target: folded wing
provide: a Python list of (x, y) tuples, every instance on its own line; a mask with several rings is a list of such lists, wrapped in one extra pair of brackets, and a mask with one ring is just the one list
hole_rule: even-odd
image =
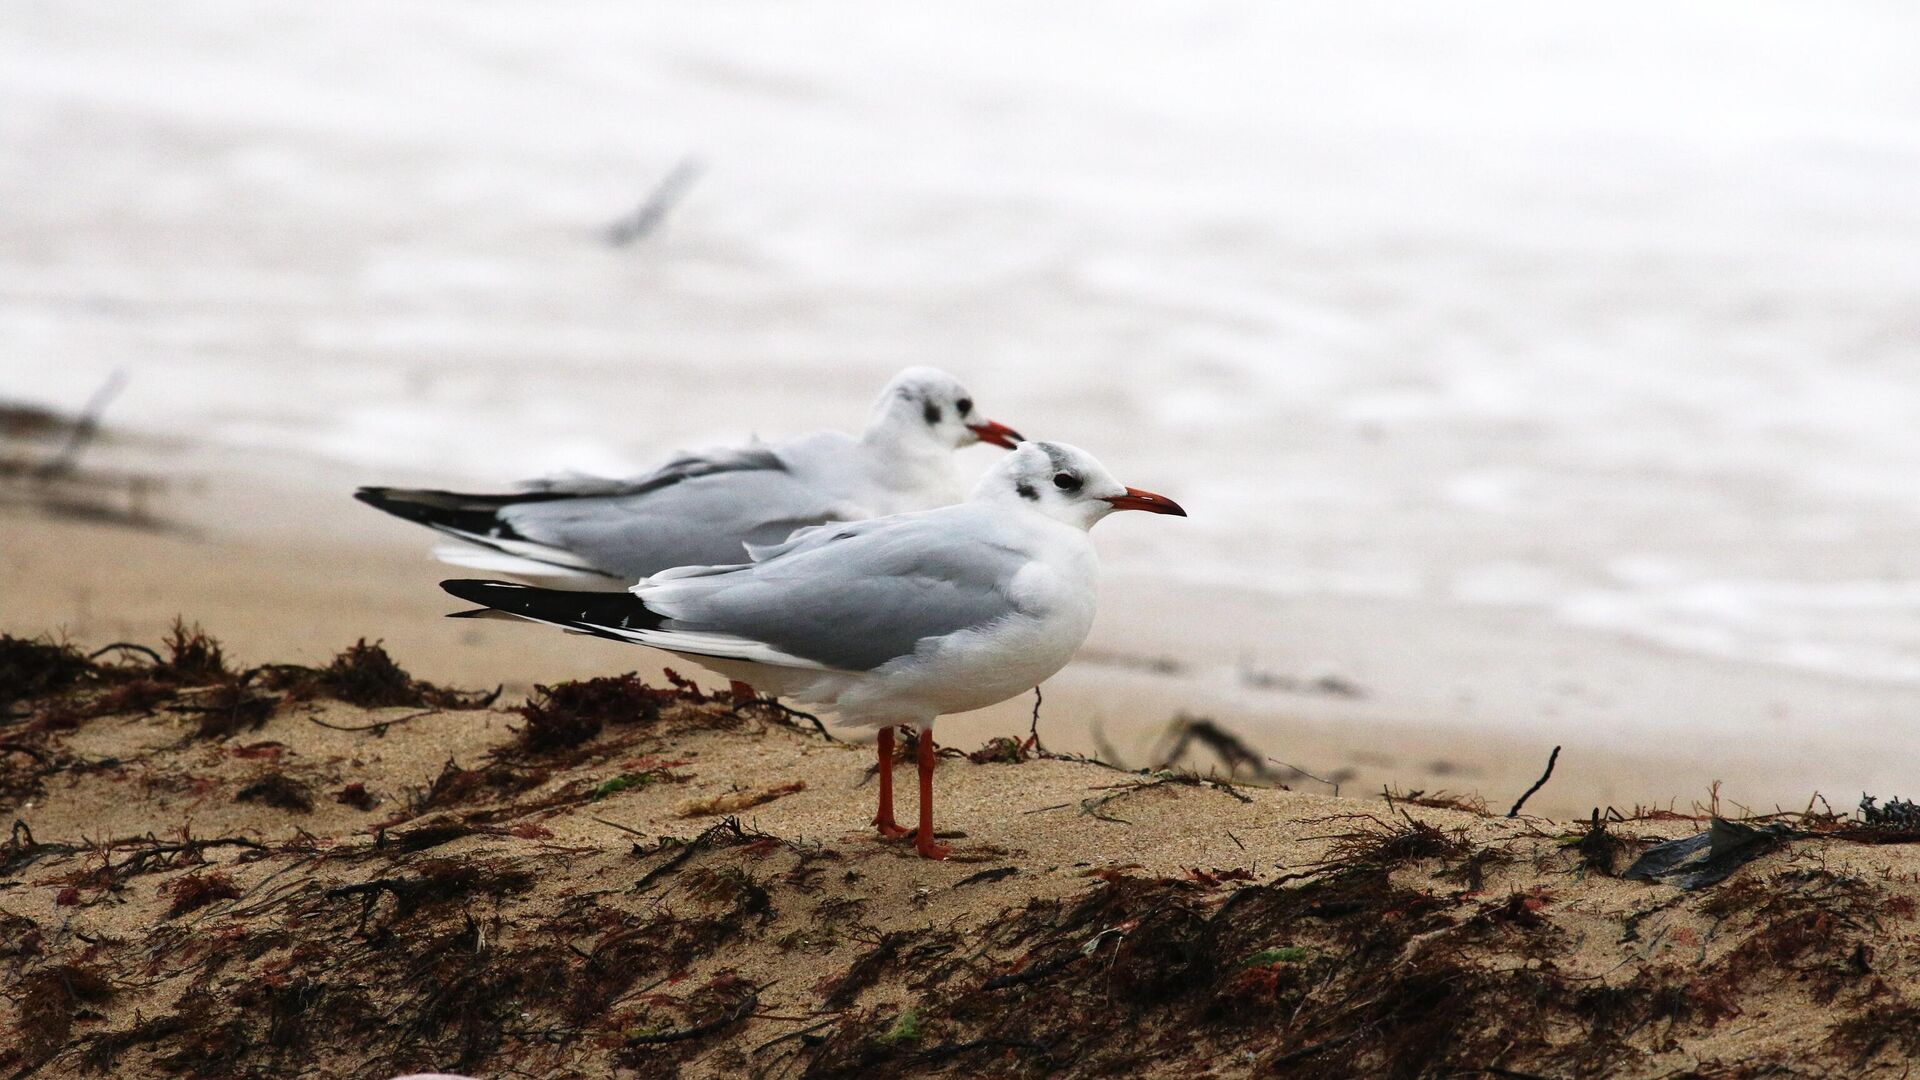
[(1017, 613), (1011, 582), (1029, 558), (1014, 546), (994, 541), (962, 506), (815, 531), (794, 549), (744, 565), (676, 570), (643, 582), (628, 593), (573, 593), (486, 581), (444, 581), (445, 590), (494, 610), (602, 636), (689, 654), (738, 659), (790, 667), (867, 671), (910, 655), (926, 641), (988, 626)]
[(483, 558), (449, 548), (437, 552), (444, 560), (476, 569), (533, 577), (575, 575), (630, 582), (671, 566), (741, 562), (745, 543), (778, 544), (797, 528), (866, 516), (869, 511), (797, 477), (774, 448), (758, 446), (679, 457), (645, 476), (616, 481), (577, 476), (537, 482), (530, 491), (507, 495), (471, 495), (444, 491), (366, 488), (356, 494), (361, 501), (498, 554), (501, 558)]
[(665, 629), (748, 639), (829, 669), (870, 670), (912, 653), (923, 641), (985, 626), (1016, 613), (1011, 583), (1029, 556), (979, 528), (978, 514), (964, 506), (811, 530), (774, 551), (760, 550), (758, 562), (709, 574), (662, 577), (636, 585), (633, 593), (667, 620)]

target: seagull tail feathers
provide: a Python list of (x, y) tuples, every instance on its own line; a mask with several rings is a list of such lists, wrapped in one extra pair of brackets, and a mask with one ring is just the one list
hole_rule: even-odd
[(627, 592), (591, 592), (545, 588), (514, 583), (479, 579), (451, 579), (440, 582), (443, 590), (460, 599), (482, 606), (478, 609), (454, 613), (449, 617), (472, 618), (518, 618), (625, 641), (634, 641), (633, 632), (660, 629), (665, 619), (645, 606), (639, 598)]
[(381, 487), (361, 487), (353, 494), (357, 500), (400, 518), (446, 531), (487, 535), (501, 526), (497, 515), (503, 508), (520, 503), (550, 501), (564, 496), (540, 492), (498, 495), (458, 493), (433, 489), (412, 489)]
[[(522, 504), (552, 502), (577, 497), (570, 492), (540, 491), (503, 495), (465, 494), (438, 490), (362, 487), (353, 496), (359, 501), (397, 517), (423, 525), (479, 548), (466, 555), (450, 545), (435, 550), (440, 560), (485, 571), (564, 582), (578, 586), (623, 578), (590, 565), (579, 554), (525, 537), (501, 512)], [(490, 559), (478, 549), (494, 553)]]

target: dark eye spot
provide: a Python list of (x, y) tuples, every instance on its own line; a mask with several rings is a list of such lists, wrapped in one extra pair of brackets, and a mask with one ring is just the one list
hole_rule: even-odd
[(963, 417), (967, 416), (973, 410), (974, 404), (970, 398), (962, 398), (956, 404), (957, 412)]
[(1037, 491), (1030, 485), (1024, 482), (1019, 482), (1016, 486), (1017, 493), (1022, 497), (1029, 500), (1037, 500), (1038, 496)]
[(1079, 477), (1066, 471), (1054, 475), (1053, 481), (1057, 488), (1067, 491), (1077, 491), (1083, 486), (1083, 480)]
[(933, 403), (929, 402), (924, 405), (923, 412), (924, 420), (930, 425), (937, 425), (942, 420), (942, 413), (940, 407)]

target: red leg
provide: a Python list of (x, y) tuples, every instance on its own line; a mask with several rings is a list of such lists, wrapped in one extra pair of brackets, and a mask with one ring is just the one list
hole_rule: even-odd
[(933, 820), (933, 778), (936, 764), (935, 747), (930, 728), (921, 731), (918, 742), (919, 800), (919, 826), (916, 836), (916, 848), (921, 856), (930, 859), (945, 859), (951, 852), (951, 846), (935, 843)]
[(890, 726), (880, 730), (877, 742), (878, 750), (878, 767), (880, 784), (878, 812), (873, 822), (884, 838), (895, 839), (910, 835), (912, 831), (898, 825), (894, 817), (893, 800), (893, 762), (895, 746), (894, 729)]

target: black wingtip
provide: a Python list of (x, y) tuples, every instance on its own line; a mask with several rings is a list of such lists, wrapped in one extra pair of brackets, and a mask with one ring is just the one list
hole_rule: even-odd
[(401, 519), (431, 526), (442, 524), (450, 515), (446, 510), (422, 497), (433, 493), (406, 490), (380, 486), (362, 486), (355, 491), (353, 497), (358, 501)]
[[(449, 579), (441, 582), (442, 589), (455, 597), (483, 606), (447, 614), (448, 618), (479, 619), (515, 619), (528, 616), (526, 601), (533, 599), (532, 594), (541, 591), (528, 586), (505, 582), (481, 579)], [(513, 593), (520, 593), (520, 597), (512, 597)]]
[[(447, 579), (440, 583), (444, 592), (493, 612), (614, 636), (624, 631), (659, 628), (664, 621), (630, 593), (557, 590), (507, 582), (481, 579)], [(460, 612), (456, 617), (477, 618), (485, 616), (472, 612)]]
[(531, 586), (485, 579), (447, 579), (440, 583), (443, 590), (460, 599), (484, 605), (490, 608), (496, 607), (502, 590), (522, 591), (531, 589)]
[(413, 489), (363, 485), (353, 493), (357, 500), (396, 517), (435, 528), (472, 534), (476, 537), (524, 539), (511, 525), (498, 517), (500, 511), (511, 506), (576, 498), (575, 494), (564, 492), (529, 492), (509, 494), (482, 494), (454, 492), (436, 489)]

